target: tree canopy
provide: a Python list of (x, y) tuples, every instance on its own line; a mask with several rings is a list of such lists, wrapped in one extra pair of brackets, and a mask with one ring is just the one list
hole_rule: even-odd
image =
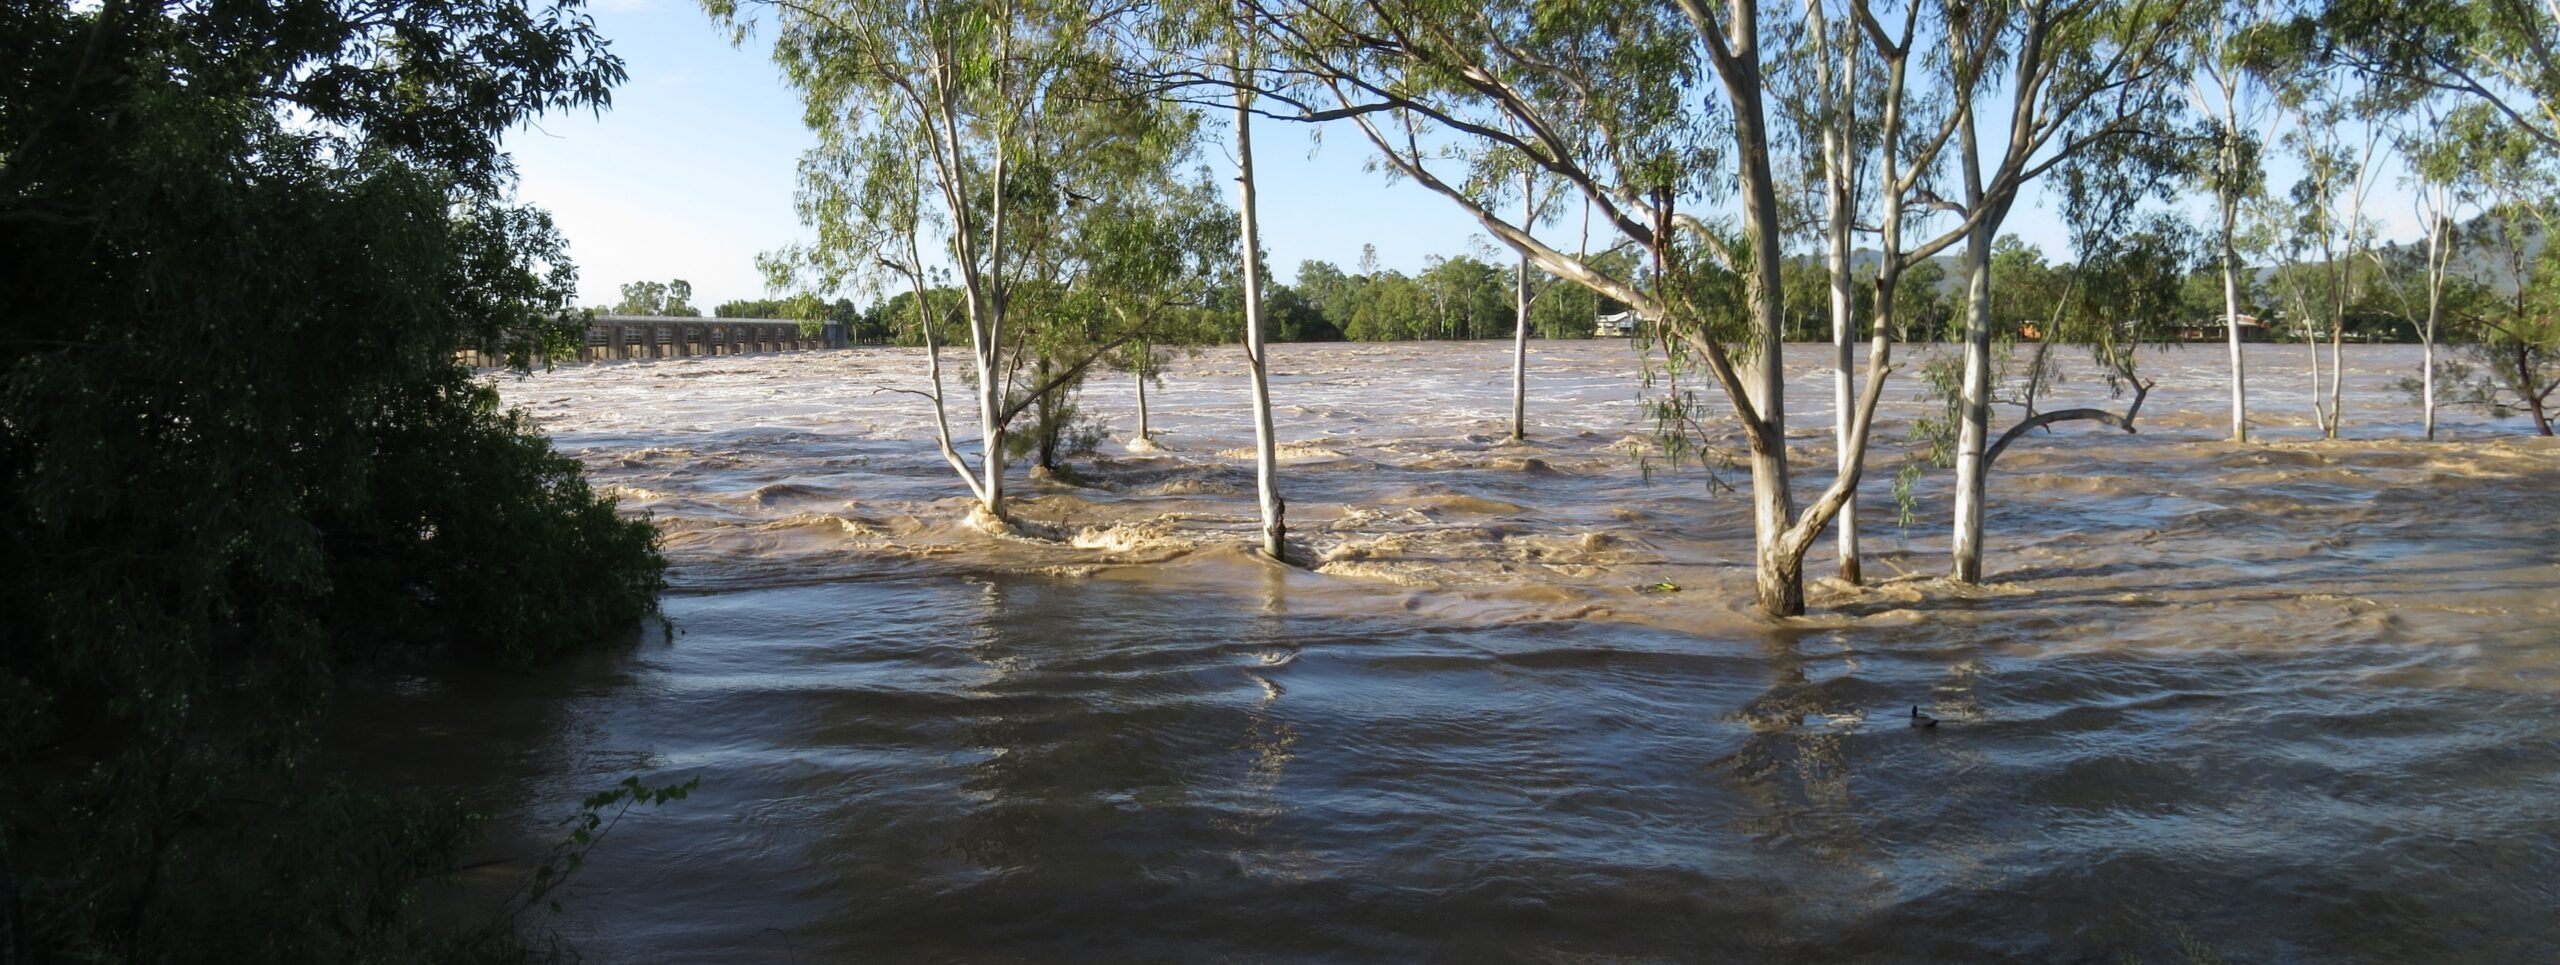
[(623, 70), (573, 4), (532, 9), (510, 0), (140, 4), (42, 1), (0, 16), (0, 270), (14, 303), (0, 321), (0, 543), (0, 605), (11, 613), (0, 665), (0, 896), (10, 946), (42, 960), (343, 960), (405, 953), (401, 897), (451, 856), (460, 824), (416, 803), (342, 790), (303, 764), (336, 667), (348, 661), (411, 650), (525, 661), (586, 641), (653, 608), (662, 568), (648, 523), (620, 519), (565, 460), (454, 360), (465, 346), (527, 360), (577, 331), (564, 317), (576, 276), (548, 216), (503, 201), (511, 170), (497, 136), (519, 120), (550, 109), (601, 109)]

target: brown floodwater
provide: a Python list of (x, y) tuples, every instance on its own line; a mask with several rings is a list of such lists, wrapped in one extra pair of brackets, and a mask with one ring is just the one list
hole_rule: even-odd
[[(1947, 584), (1945, 475), (1922, 480), (1908, 527), (1892, 496), (1921, 382), (1898, 376), (1862, 508), (1872, 586), (1819, 582), (1808, 617), (1769, 621), (1750, 610), (1750, 549), (1744, 472), (1639, 460), (1651, 434), (1634, 350), (1609, 340), (1533, 345), (1529, 442), (1509, 443), (1507, 343), (1275, 346), (1283, 489), (1305, 571), (1258, 563), (1242, 361), (1231, 346), (1182, 361), (1150, 396), (1157, 448), (1130, 451), (1131, 386), (1105, 375), (1082, 404), (1112, 435), (1066, 479), (1013, 479), (1023, 537), (968, 528), (964, 490), (932, 450), (915, 349), (595, 364), (500, 383), (628, 509), (655, 515), (673, 563), (665, 626), (532, 677), (456, 675), (370, 681), (352, 703), (347, 748), (377, 777), (466, 794), (502, 817), (456, 907), (524, 872), (580, 796), (628, 776), (703, 782), (692, 798), (625, 819), (596, 850), (552, 924), (593, 958), (617, 961), (1661, 961), (2176, 960), (2197, 947), (2232, 961), (2557, 961), (2560, 945), (2560, 451), (2516, 421), (2448, 409), (2441, 442), (2417, 442), (2413, 346), (2350, 346), (2344, 441), (2315, 438), (2302, 347), (2251, 347), (2256, 443), (2229, 444), (2220, 347), (2156, 350), (2142, 364), (2158, 381), (2135, 436), (2080, 422), (2019, 441), (1993, 470), (1985, 585)], [(1789, 404), (1802, 487), (1828, 481), (1829, 391), (1816, 346), (1794, 346)], [(2122, 405), (2082, 371), (2044, 405)]]

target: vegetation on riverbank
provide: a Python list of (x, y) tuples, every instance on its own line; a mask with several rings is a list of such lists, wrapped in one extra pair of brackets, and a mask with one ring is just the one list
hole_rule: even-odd
[(533, 11), (504, 0), (161, 5), (114, 1), (13, 6), (0, 27), (0, 271), (13, 302), (0, 327), (0, 562), (0, 611), (10, 614), (0, 654), (0, 897), (0, 961), (376, 961), (526, 951), (504, 934), (464, 949), (418, 932), (403, 910), (418, 883), (451, 866), (474, 821), (457, 802), (351, 786), (313, 763), (318, 723), (344, 665), (416, 656), (529, 664), (649, 614), (664, 569), (649, 523), (619, 518), (568, 460), (454, 361), (460, 347), (503, 351), (519, 364), (578, 330), (562, 313), (576, 278), (547, 215), (505, 202), (510, 173), (497, 134), (540, 111), (603, 107), (622, 69), (573, 5)]

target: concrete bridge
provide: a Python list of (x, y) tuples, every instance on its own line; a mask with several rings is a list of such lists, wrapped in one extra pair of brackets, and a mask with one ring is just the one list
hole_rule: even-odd
[[(800, 321), (775, 319), (599, 315), (589, 320), (582, 344), (573, 357), (546, 359), (554, 364), (612, 359), (714, 356), (845, 347), (849, 342), (840, 324), (827, 323), (815, 334), (805, 334)], [(464, 352), (464, 362), (476, 366), (503, 365), (503, 359), (475, 351)]]

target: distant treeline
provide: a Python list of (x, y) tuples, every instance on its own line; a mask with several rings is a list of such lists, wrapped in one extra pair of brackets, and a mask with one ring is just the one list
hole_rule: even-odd
[[(1264, 306), (1273, 341), (1294, 342), (1494, 339), (1510, 337), (1516, 325), (1516, 267), (1465, 254), (1434, 259), (1417, 275), (1370, 265), (1353, 274), (1326, 260), (1308, 260), (1299, 264), (1296, 283), (1267, 285)], [(724, 318), (794, 318), (842, 325), (853, 341), (864, 344), (922, 344), (912, 292), (902, 292), (866, 306), (849, 299), (777, 298), (731, 300), (715, 306), (712, 315)], [(1528, 285), (1532, 335), (1541, 338), (1585, 338), (1593, 335), (1597, 316), (1620, 308), (1577, 286), (1559, 285), (1545, 272), (1532, 270)], [(1213, 293), (1203, 317), (1163, 341), (1236, 341), (1242, 337), (1241, 294), (1228, 284)], [(959, 313), (960, 289), (940, 288), (930, 295), (942, 344), (967, 344), (967, 328)]]
[[(1272, 323), (1272, 340), (1288, 342), (1505, 339), (1514, 331), (1516, 265), (1462, 254), (1430, 258), (1419, 274), (1378, 268), (1370, 256), (1356, 273), (1325, 260), (1301, 261), (1294, 284), (1268, 285), (1265, 309)], [(1994, 317), (2009, 337), (2032, 339), (2037, 332), (2074, 329), (2054, 321), (2075, 311), (2071, 263), (2049, 260), (2041, 249), (2011, 234), (1998, 241), (1993, 259)], [(730, 300), (710, 313), (720, 318), (791, 318), (839, 325), (855, 343), (921, 345), (912, 293), (903, 292), (865, 306), (849, 298), (790, 297)], [(2344, 327), (2350, 341), (2415, 342), (2424, 310), (2423, 275), (2404, 262), (2416, 252), (2387, 248), (2383, 260), (2360, 260)], [(1944, 258), (1919, 263), (1901, 275), (1897, 318), (1901, 342), (1940, 341), (1955, 338), (1962, 298)], [(1624, 307), (1533, 268), (1528, 284), (1531, 336), (1546, 339), (1593, 337), (1598, 318)], [(2303, 339), (2284, 301), (2298, 290), (2317, 290), (2309, 278), (2323, 266), (2299, 265), (2257, 270), (2240, 285), (2243, 312), (2270, 322), (2264, 336), (2281, 342)], [(1830, 338), (1824, 267), (1813, 257), (1798, 257), (1785, 264), (1787, 341), (1821, 341)], [(2211, 324), (2222, 308), (2218, 274), (2209, 266), (2186, 275), (2177, 314), (2148, 322), (2139, 338), (2174, 341), (2181, 330)], [(624, 301), (595, 311), (622, 314), (692, 316), (701, 313), (687, 302), (691, 287), (681, 279), (667, 283), (635, 282), (623, 286)], [(1241, 339), (1241, 295), (1230, 285), (1217, 292), (1207, 317), (1186, 330), (1193, 337), (1222, 342)], [(966, 344), (957, 287), (933, 293), (943, 344)], [(2455, 302), (2496, 297), (2492, 286), (2455, 280)], [(1872, 269), (1855, 291), (1860, 312), (1870, 310)]]

